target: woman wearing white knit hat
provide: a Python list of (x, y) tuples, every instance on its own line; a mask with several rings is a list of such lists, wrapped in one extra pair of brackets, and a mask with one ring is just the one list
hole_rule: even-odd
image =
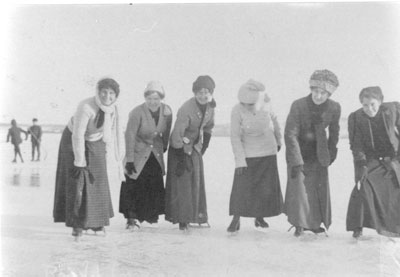
[(264, 109), (257, 110), (255, 107), (261, 92), (265, 90), (264, 84), (251, 79), (240, 87), (238, 94), (239, 103), (232, 108), (231, 119), (231, 141), (235, 159), (236, 166), (230, 201), (230, 215), (233, 215), (233, 219), (227, 231), (232, 232), (238, 231), (240, 227), (240, 217), (254, 217), (256, 228), (265, 228), (269, 227), (268, 223), (264, 221), (264, 217), (269, 217), (279, 215), (283, 209), (283, 199), (281, 191), (277, 165), (277, 153), (280, 149), (281, 143), (281, 137), (280, 128), (276, 116), (272, 114)]

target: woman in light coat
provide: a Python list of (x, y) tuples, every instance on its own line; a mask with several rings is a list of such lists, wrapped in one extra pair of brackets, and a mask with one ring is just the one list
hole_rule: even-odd
[(172, 112), (169, 106), (161, 102), (165, 96), (165, 92), (163, 87), (159, 81), (150, 81), (146, 87), (144, 93), (145, 103), (134, 108), (130, 113), (125, 135), (126, 147), (126, 182), (122, 182), (120, 196), (120, 205), (119, 210), (127, 220), (127, 229), (133, 229), (140, 227), (140, 223), (146, 221), (153, 227), (157, 226), (159, 215), (164, 214), (165, 198), (165, 194), (163, 177), (165, 174), (165, 167), (163, 154), (167, 149), (172, 120)]
[(125, 147), (123, 139), (123, 134), (116, 102), (120, 92), (119, 85), (114, 79), (106, 78), (98, 82), (95, 96), (83, 100), (79, 105), (74, 115), (63, 132), (60, 144), (57, 168), (54, 207), (53, 214), (55, 222), (65, 222), (66, 226), (74, 228), (72, 234), (77, 240), (82, 234), (82, 230), (104, 231), (104, 226), (109, 225), (109, 220), (113, 215), (113, 211), (109, 186), (117, 184), (112, 180), (118, 180), (119, 184), (123, 178), (122, 160), (125, 154)]
[(265, 228), (269, 227), (268, 223), (264, 221), (264, 217), (269, 217), (279, 215), (283, 210), (283, 199), (280, 184), (277, 163), (277, 153), (280, 149), (281, 145), (281, 137), (280, 128), (276, 116), (268, 110), (260, 109), (256, 109), (256, 103), (259, 98), (260, 92), (265, 90), (264, 84), (251, 79), (240, 87), (238, 94), (239, 103), (232, 109), (231, 118), (231, 141), (235, 159), (236, 166), (230, 201), (230, 208), (229, 212), (233, 217), (232, 222), (226, 231), (231, 232), (239, 231), (240, 225), (240, 217), (251, 217), (255, 218), (255, 227), (260, 228)]
[(166, 206), (165, 219), (173, 223), (179, 223), (180, 230), (187, 230), (190, 222), (199, 224), (208, 223), (203, 162), (203, 156), (209, 144), (212, 130), (214, 126), (214, 112), (215, 102), (212, 98), (215, 86), (213, 79), (206, 75), (204, 76), (199, 76), (193, 84), (192, 90), (195, 95), (184, 103), (178, 111), (176, 121), (170, 139), (170, 146), (168, 154), (168, 165), (166, 185)]

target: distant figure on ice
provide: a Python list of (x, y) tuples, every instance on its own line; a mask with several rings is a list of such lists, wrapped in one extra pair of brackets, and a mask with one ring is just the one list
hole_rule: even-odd
[(25, 134), (26, 138), (25, 138), (27, 141), (28, 137), (28, 133), (24, 130), (21, 128), (17, 126), (17, 123), (15, 119), (11, 119), (11, 128), (9, 128), (7, 136), (7, 142), (9, 142), (11, 137), (11, 143), (13, 144), (14, 148), (14, 158), (11, 162), (16, 163), (17, 161), (17, 154), (20, 158), (22, 163), (24, 162), (19, 145), (22, 143), (21, 134), (21, 132)]
[(165, 96), (165, 92), (161, 83), (157, 81), (151, 81), (147, 85), (144, 91), (145, 103), (134, 108), (130, 113), (125, 135), (126, 149), (126, 182), (122, 182), (121, 186), (119, 210), (127, 220), (127, 229), (132, 229), (139, 228), (141, 223), (144, 221), (149, 222), (151, 227), (157, 227), (159, 216), (165, 212), (165, 193), (163, 177), (165, 174), (164, 153), (167, 149), (172, 122), (172, 112), (169, 106), (161, 102)]
[(212, 130), (214, 126), (214, 114), (215, 102), (212, 97), (215, 86), (213, 79), (209, 76), (199, 76), (193, 84), (194, 97), (185, 102), (178, 111), (176, 121), (170, 139), (170, 146), (168, 154), (168, 166), (166, 184), (166, 202), (165, 219), (173, 223), (179, 223), (180, 230), (188, 230), (189, 223), (204, 224), (208, 224), (208, 220), (205, 189), (203, 158), (202, 158), (209, 144)]
[[(336, 159), (339, 134), (339, 121), (341, 113), (341, 106), (330, 98), (339, 85), (336, 75), (328, 70), (317, 70), (312, 75), (309, 82), (311, 93), (307, 96), (293, 102), (286, 122), (285, 131), (286, 156), (288, 177), (285, 199), (285, 210), (289, 221), (295, 228), (294, 236), (301, 236), (306, 229), (316, 233), (325, 232), (324, 228), (320, 226), (323, 222), (327, 230), (331, 224), (331, 210), (328, 168)], [(328, 127), (329, 138), (327, 138), (327, 129)]]
[(238, 94), (239, 103), (232, 109), (231, 116), (231, 141), (234, 154), (236, 167), (230, 200), (230, 207), (229, 214), (233, 216), (232, 222), (226, 231), (231, 232), (239, 231), (240, 225), (240, 217), (255, 217), (255, 227), (260, 228), (265, 228), (269, 227), (268, 223), (264, 221), (264, 217), (269, 217), (281, 214), (283, 210), (283, 201), (277, 165), (277, 153), (280, 149), (281, 145), (281, 134), (279, 125), (276, 116), (272, 113), (263, 109), (256, 110), (256, 103), (260, 96), (260, 92), (265, 90), (264, 84), (251, 79), (240, 87)]
[(33, 124), (28, 130), (28, 134), (32, 135), (31, 136), (32, 150), (32, 157), (31, 161), (34, 161), (35, 152), (35, 148), (37, 151), (37, 157), (36, 161), (40, 161), (40, 148), (42, 133), (42, 127), (37, 124), (38, 120), (39, 119), (33, 118), (32, 122)]
[(359, 238), (362, 234), (362, 227), (375, 229), (380, 235), (400, 237), (400, 154), (399, 150), (400, 142), (400, 102), (383, 102), (383, 95), (380, 87), (368, 87), (361, 90), (359, 97), (362, 107), (349, 115), (348, 126), (350, 146), (353, 154), (355, 171), (355, 185), (350, 198), (347, 215), (347, 231), (353, 231), (353, 238)]
[[(118, 186), (123, 179), (123, 171), (122, 160), (125, 154), (125, 146), (119, 111), (116, 104), (120, 91), (119, 84), (113, 79), (106, 78), (98, 81), (95, 95), (80, 102), (74, 115), (69, 122), (62, 135), (59, 152), (56, 179), (56, 183), (53, 216), (55, 222), (65, 222), (66, 226), (74, 228), (72, 234), (77, 241), (82, 234), (82, 230), (104, 231), (104, 226), (109, 226), (109, 220), (113, 215), (113, 211), (109, 185)], [(119, 182), (114, 182), (109, 169), (115, 165), (119, 170)]]

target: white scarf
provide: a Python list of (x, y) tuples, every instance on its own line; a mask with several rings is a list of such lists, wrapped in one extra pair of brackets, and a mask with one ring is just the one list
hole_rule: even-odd
[(95, 101), (98, 106), (104, 113), (103, 136), (103, 140), (108, 147), (114, 147), (115, 160), (118, 164), (120, 178), (123, 180), (124, 178), (124, 174), (122, 165), (122, 161), (125, 155), (125, 146), (122, 126), (118, 111), (118, 107), (115, 102), (108, 106), (103, 105), (97, 93), (96, 92)]

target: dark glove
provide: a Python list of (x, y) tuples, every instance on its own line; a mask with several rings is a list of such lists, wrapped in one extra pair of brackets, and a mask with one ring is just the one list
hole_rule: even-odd
[(301, 172), (305, 172), (304, 171), (303, 165), (296, 165), (298, 166), (293, 166), (291, 169), (291, 178), (293, 179), (299, 176)]
[(244, 174), (247, 169), (247, 167), (239, 167), (235, 169), (235, 175), (239, 176)]
[(83, 173), (88, 169), (85, 167), (81, 167), (73, 166), (73, 168), (71, 170), (71, 175), (74, 179), (78, 179), (81, 174), (85, 174)]
[(164, 153), (169, 149), (167, 147), (163, 149), (163, 153)]
[(281, 149), (281, 145), (278, 145), (277, 148), (278, 153)]
[(133, 173), (137, 173), (134, 163), (135, 162), (127, 162), (125, 166), (126, 172), (127, 170), (128, 175), (132, 175)]
[(201, 153), (203, 156), (205, 152), (209, 145), (210, 140), (211, 138), (211, 134), (206, 132), (204, 132), (203, 135), (203, 142), (201, 152)]

